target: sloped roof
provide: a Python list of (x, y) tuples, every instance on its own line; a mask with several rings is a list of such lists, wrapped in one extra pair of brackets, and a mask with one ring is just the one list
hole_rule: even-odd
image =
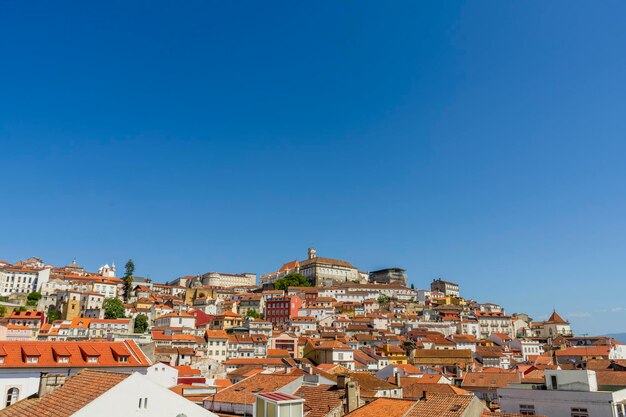
[(398, 399), (384, 398), (378, 398), (368, 404), (353, 411), (344, 417), (364, 417), (379, 416), (379, 415), (387, 417), (403, 417), (411, 408), (415, 406), (415, 401)]
[[(6, 354), (4, 362), (0, 365), (0, 369), (29, 367), (33, 368), (50, 367), (70, 368), (75, 367), (83, 368), (112, 367), (134, 367), (149, 366), (150, 362), (133, 340), (114, 342), (92, 341), (0, 341), (0, 346)], [(53, 348), (62, 348), (69, 353), (69, 363), (59, 363), (55, 358)], [(114, 348), (127, 349), (131, 354), (127, 362), (118, 362), (114, 355)], [(39, 357), (37, 363), (28, 363), (22, 352), (38, 351), (38, 355), (26, 355)], [(90, 356), (99, 356), (98, 363), (89, 362), (83, 352)]]
[(240, 404), (244, 404), (244, 400), (250, 403), (253, 397), (253, 394), (263, 392), (273, 392), (279, 389), (301, 377), (301, 375), (279, 374), (257, 374), (230, 386), (211, 396), (208, 396), (205, 400), (216, 402), (222, 402)]
[(305, 260), (300, 262), (300, 268), (307, 266), (311, 264), (322, 264), (334, 266), (340, 266), (349, 268), (356, 269), (356, 267), (350, 263), (345, 261), (330, 258), (320, 257), (316, 257), (314, 258)]
[(621, 387), (621, 388), (626, 387), (626, 372), (622, 371), (595, 371), (598, 385), (602, 386), (606, 386)]
[(63, 386), (40, 398), (20, 401), (11, 406), (0, 411), (0, 417), (69, 417), (130, 376), (130, 374), (99, 371), (85, 369), (67, 379)]
[(306, 417), (324, 417), (332, 410), (342, 405), (342, 401), (345, 391), (343, 390), (337, 389), (336, 385), (326, 385), (322, 384), (317, 386), (301, 386), (294, 394), (295, 396), (303, 398), (305, 400), (304, 409)]
[(473, 395), (463, 395), (432, 393), (427, 393), (426, 400), (420, 401), (407, 413), (405, 417), (459, 417), (463, 416), (473, 400), (480, 401)]
[(466, 389), (477, 388), (504, 388), (513, 383), (519, 383), (520, 381), (519, 375), (515, 372), (507, 373), (493, 373), (471, 372), (467, 372), (462, 382), (461, 387)]
[(569, 322), (568, 322), (561, 317), (556, 311), (553, 311), (552, 315), (550, 317), (547, 321), (549, 323), (565, 324), (569, 324)]
[[(471, 394), (470, 392), (451, 384), (439, 383), (423, 383), (422, 378), (406, 377), (401, 377), (401, 384), (403, 391), (403, 399), (417, 400), (422, 397), (424, 391), (428, 394), (433, 393), (450, 394), (465, 395)], [(393, 377), (390, 377), (387, 381), (392, 382)]]

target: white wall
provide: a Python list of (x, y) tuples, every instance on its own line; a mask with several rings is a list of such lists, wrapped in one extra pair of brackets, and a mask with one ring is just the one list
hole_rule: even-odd
[(534, 405), (535, 409), (535, 414), (550, 417), (571, 417), (571, 408), (587, 408), (589, 416), (596, 417), (612, 417), (617, 414), (613, 414), (614, 408), (613, 403), (623, 401), (626, 397), (626, 390), (622, 390), (615, 392), (592, 392), (570, 391), (540, 390), (505, 388), (497, 390), (500, 397), (501, 412), (505, 413), (520, 413), (520, 404), (529, 405)]
[[(145, 376), (135, 373), (74, 414), (73, 417), (95, 417), (128, 416), (173, 417), (183, 414), (189, 417), (217, 417), (217, 415), (155, 383)], [(139, 398), (147, 399), (147, 407), (139, 408)]]
[[(34, 394), (38, 393), (41, 372), (47, 372), (50, 374), (56, 374), (73, 375), (83, 368), (74, 368), (58, 367), (56, 368), (24, 368), (0, 369), (0, 395), (3, 395), (0, 399), (0, 409), (5, 408), (7, 396), (7, 392), (11, 387), (16, 387), (20, 390), (18, 400), (24, 399)], [(139, 367), (98, 367), (93, 369), (116, 372), (133, 372), (137, 371), (143, 373), (147, 372), (147, 367), (143, 368)]]
[(157, 384), (166, 388), (170, 388), (177, 385), (178, 379), (178, 370), (166, 364), (158, 362), (148, 368), (146, 375), (149, 379)]

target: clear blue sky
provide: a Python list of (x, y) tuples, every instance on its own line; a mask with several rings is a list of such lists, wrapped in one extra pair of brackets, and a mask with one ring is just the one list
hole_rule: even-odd
[(0, 257), (12, 261), (36, 255), (54, 264), (68, 264), (74, 256), (90, 270), (114, 259), (120, 268), (130, 256), (136, 261), (137, 274), (163, 281), (177, 276), (211, 271), (265, 273), (292, 259), (303, 259), (309, 246), (317, 247), (319, 255), (349, 260), (363, 270), (392, 266), (405, 267), (417, 288), (426, 287), (438, 275), (461, 283), (464, 295), (502, 304), (511, 312), (526, 311), (536, 318), (547, 317), (554, 306), (581, 332), (625, 331), (626, 201), (626, 3), (574, 1), (241, 2), (221, 1), (150, 2), (4, 2), (0, 3), (0, 153), (2, 189)]

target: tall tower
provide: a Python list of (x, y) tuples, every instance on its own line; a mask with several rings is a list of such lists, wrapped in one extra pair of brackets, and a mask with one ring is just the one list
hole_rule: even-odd
[(308, 248), (308, 259), (312, 259), (316, 258), (316, 249), (314, 248)]

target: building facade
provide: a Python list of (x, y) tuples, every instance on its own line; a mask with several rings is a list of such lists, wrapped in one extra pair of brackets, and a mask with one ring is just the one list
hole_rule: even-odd
[(384, 284), (399, 283), (402, 285), (406, 286), (408, 281), (407, 275), (405, 270), (401, 268), (387, 268), (382, 270), (373, 271), (369, 273), (369, 281), (373, 283)]

